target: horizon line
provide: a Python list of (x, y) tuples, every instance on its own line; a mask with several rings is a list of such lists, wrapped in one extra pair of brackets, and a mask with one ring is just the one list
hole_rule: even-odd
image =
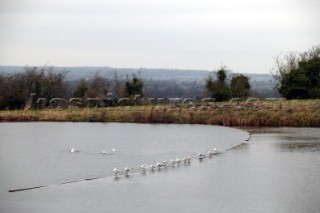
[[(216, 71), (216, 70), (203, 69), (187, 68), (166, 68), (162, 67), (162, 68), (138, 67), (140, 68), (134, 67), (114, 67), (105, 65), (101, 66), (93, 65), (74, 65), (62, 66), (58, 65), (58, 66), (46, 64), (42, 65), (31, 65), (25, 64), (27, 65), (0, 65), (0, 67), (28, 67), (26, 66), (33, 67), (43, 67), (48, 66), (48, 67), (67, 68), (100, 68), (119, 69), (125, 69), (144, 70), (142, 69), (149, 70), (167, 70), (186, 71), (205, 71), (209, 72)], [(263, 73), (257, 72), (243, 72), (235, 71), (230, 69), (226, 69), (226, 71), (230, 71), (234, 73), (253, 74), (269, 74), (271, 73), (261, 72)]]

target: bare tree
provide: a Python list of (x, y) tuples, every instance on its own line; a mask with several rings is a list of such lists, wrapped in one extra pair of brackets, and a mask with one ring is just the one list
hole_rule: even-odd
[(31, 94), (33, 94), (32, 98), (36, 100), (39, 98), (45, 98), (49, 100), (55, 97), (61, 97), (65, 95), (66, 85), (65, 80), (66, 72), (56, 72), (54, 68), (46, 66), (38, 67), (32, 67), (26, 66), (23, 72), (14, 73), (14, 74), (1, 75), (0, 89), (0, 95), (1, 99), (0, 108), (20, 109), (24, 108), (25, 105)]

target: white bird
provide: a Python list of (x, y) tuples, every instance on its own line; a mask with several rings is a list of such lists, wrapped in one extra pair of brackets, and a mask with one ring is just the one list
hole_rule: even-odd
[(113, 147), (112, 152), (116, 152), (116, 149), (114, 148)]
[(191, 157), (189, 155), (187, 158), (187, 163), (189, 163), (190, 165), (191, 161)]
[(133, 170), (133, 168), (131, 168), (125, 167), (124, 170), (125, 175), (128, 176), (129, 175), (129, 171)]
[(185, 157), (183, 157), (182, 160), (183, 163), (187, 163), (187, 158)]
[(188, 158), (187, 157), (183, 157), (182, 160), (183, 163), (186, 164), (188, 163)]
[(182, 160), (184, 164), (190, 164), (191, 162), (191, 158), (189, 155), (188, 157), (184, 157)]
[(156, 166), (160, 171), (161, 167), (165, 166), (161, 163), (156, 163)]
[(140, 168), (141, 172), (143, 172), (144, 173), (148, 167), (145, 165), (141, 165)]
[(173, 168), (177, 162), (174, 160), (170, 159), (170, 163)]
[(122, 174), (122, 172), (116, 168), (113, 169), (115, 176), (115, 177), (119, 177), (117, 176)]
[(208, 152), (207, 152), (209, 157), (211, 158), (214, 154), (210, 149)]
[(177, 165), (180, 165), (181, 161), (181, 159), (177, 158), (176, 157), (176, 161)]
[(169, 162), (167, 161), (163, 161), (162, 163), (163, 167), (165, 167), (169, 166)]
[(198, 157), (201, 161), (203, 158), (206, 158), (206, 155), (202, 154), (204, 153), (200, 153), (199, 152)]
[(154, 164), (150, 164), (149, 167), (151, 171), (154, 171), (155, 168), (157, 168)]
[(78, 150), (73, 147), (73, 148), (70, 149), (70, 152), (73, 153), (78, 152)]
[(217, 155), (221, 153), (221, 151), (215, 148), (213, 150), (214, 155)]

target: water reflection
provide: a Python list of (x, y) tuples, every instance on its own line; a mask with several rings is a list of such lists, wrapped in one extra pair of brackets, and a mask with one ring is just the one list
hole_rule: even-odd
[(122, 178), (117, 176), (115, 177), (114, 178), (115, 181), (118, 181)]
[(275, 145), (277, 146), (284, 151), (289, 151), (294, 152), (292, 151), (309, 152), (315, 152), (320, 151), (320, 143), (316, 143), (300, 142), (283, 142)]
[(285, 134), (277, 136), (280, 137), (278, 138), (284, 141), (303, 141), (314, 142), (318, 142), (319, 140), (319, 138), (306, 135), (298, 135), (294, 133), (290, 133), (293, 135), (287, 135)]
[(281, 149), (281, 151), (298, 152), (315, 152), (320, 151), (320, 141), (319, 136), (316, 131), (311, 131), (315, 129), (309, 128), (286, 128), (287, 131), (283, 131), (283, 133), (281, 134), (277, 134), (277, 137), (279, 141), (280, 142), (273, 144), (277, 147)]
[[(278, 151), (291, 152), (316, 152), (320, 151), (320, 142), (319, 129), (315, 128), (255, 128), (249, 128), (251, 127), (245, 129), (254, 137), (251, 141), (253, 140), (259, 144), (259, 147), (250, 147), (256, 149), (262, 149), (266, 151), (273, 151), (272, 148)], [(236, 147), (232, 149), (239, 149)]]

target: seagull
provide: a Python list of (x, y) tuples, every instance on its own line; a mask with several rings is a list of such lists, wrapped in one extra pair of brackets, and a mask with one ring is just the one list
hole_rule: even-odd
[(116, 177), (118, 177), (119, 174), (122, 174), (122, 172), (116, 168), (113, 169), (115, 176)]
[(161, 167), (165, 166), (161, 163), (156, 163), (156, 166), (160, 171)]
[(181, 161), (182, 160), (177, 157), (176, 160), (177, 165), (180, 165)]
[[(105, 151), (107, 150), (102, 150), (101, 154), (105, 154), (109, 155), (111, 153), (107, 152)], [(113, 150), (112, 148), (112, 152), (116, 152), (116, 151), (115, 147)]]
[(150, 164), (149, 167), (151, 170), (152, 171), (154, 171), (155, 168), (157, 168), (154, 164)]
[(133, 168), (131, 168), (125, 167), (124, 170), (125, 175), (128, 176), (129, 174), (128, 175), (129, 171), (133, 170)]
[(189, 155), (187, 158), (187, 163), (189, 163), (190, 165), (191, 161), (191, 157)]
[(147, 167), (146, 165), (142, 165), (140, 166), (141, 172), (145, 173), (144, 172), (146, 171)]
[(190, 164), (191, 162), (191, 157), (189, 156), (185, 157), (182, 159), (182, 160), (184, 164)]
[(208, 152), (207, 152), (209, 157), (211, 158), (214, 154), (210, 149)]
[(217, 149), (215, 147), (213, 150), (213, 154), (216, 155), (220, 154), (222, 152)]
[(188, 163), (188, 161), (187, 157), (183, 157), (182, 160), (183, 163), (186, 164)]
[(70, 152), (73, 153), (78, 152), (78, 150), (73, 147), (73, 148), (70, 149)]
[(173, 168), (175, 164), (176, 163), (178, 163), (174, 160), (170, 159), (170, 163)]
[(183, 163), (187, 163), (187, 158), (185, 157), (183, 157), (182, 160)]
[(168, 161), (164, 161), (163, 160), (162, 165), (165, 167), (169, 166), (169, 162)]
[(198, 156), (199, 160), (203, 160), (201, 159), (206, 158), (206, 155), (202, 154), (204, 153), (199, 153)]

